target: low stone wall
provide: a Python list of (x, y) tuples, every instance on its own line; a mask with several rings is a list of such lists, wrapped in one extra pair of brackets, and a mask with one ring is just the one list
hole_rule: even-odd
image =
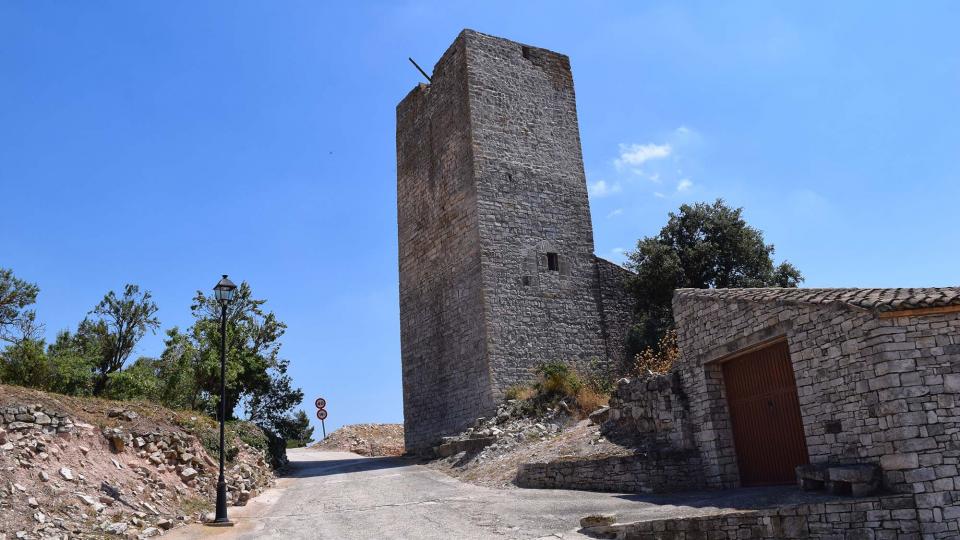
[(657, 493), (695, 489), (703, 485), (702, 469), (698, 453), (694, 451), (673, 450), (643, 454), (587, 459), (556, 460), (551, 462), (522, 464), (515, 482), (520, 488), (563, 489), (634, 493)]
[(602, 427), (603, 433), (613, 439), (626, 436), (649, 448), (691, 449), (695, 447), (688, 418), (688, 401), (683, 389), (681, 380), (677, 374), (652, 374), (647, 376), (621, 380), (611, 396), (609, 417)]
[(597, 526), (583, 529), (584, 533), (600, 538), (614, 538), (620, 540), (675, 540), (686, 539), (737, 540), (748, 539), (771, 540), (783, 538), (825, 540), (903, 540), (920, 538), (916, 507), (912, 496), (897, 495), (826, 503), (790, 505), (774, 508), (709, 516), (683, 518)]
[(39, 405), (26, 405), (22, 406), (12, 406), (0, 408), (0, 427), (8, 431), (39, 430), (48, 433), (67, 433), (73, 429), (74, 423), (66, 414), (60, 412), (45, 410)]

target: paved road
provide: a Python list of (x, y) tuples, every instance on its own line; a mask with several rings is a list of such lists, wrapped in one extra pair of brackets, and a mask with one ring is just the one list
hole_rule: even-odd
[(293, 472), (243, 508), (230, 507), (230, 517), (237, 523), (236, 527), (225, 529), (195, 525), (170, 531), (164, 538), (186, 539), (245, 540), (275, 539), (279, 540), (314, 539), (348, 540), (357, 539), (491, 539), (587, 538), (577, 532), (580, 517), (596, 513), (616, 513), (619, 521), (710, 514), (725, 510), (763, 506), (775, 499), (785, 503), (784, 497), (810, 497), (790, 488), (785, 496), (782, 489), (762, 489), (686, 494), (677, 498), (651, 497), (560, 490), (494, 489), (463, 483), (431, 469), (397, 458), (364, 458), (354, 454), (299, 449), (288, 451)]
[(601, 511), (629, 510), (639, 504), (616, 495), (555, 490), (490, 489), (460, 482), (436, 471), (396, 458), (364, 458), (353, 454), (297, 449), (288, 452), (294, 470), (291, 476), (279, 480), (276, 487), (256, 498), (245, 508), (230, 508), (230, 516), (238, 525), (230, 529), (218, 529), (196, 525), (171, 531), (165, 538), (262, 539), (334, 539), (338, 540), (384, 538), (409, 539), (483, 539), (586, 538), (576, 532), (580, 517)]

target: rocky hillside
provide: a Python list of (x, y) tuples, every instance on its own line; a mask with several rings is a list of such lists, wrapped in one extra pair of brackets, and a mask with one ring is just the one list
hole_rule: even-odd
[(320, 450), (352, 452), (363, 456), (398, 456), (404, 454), (404, 436), (402, 424), (358, 424), (344, 426), (335, 431), (324, 440), (315, 444), (311, 447)]
[[(217, 424), (208, 417), (165, 409), (150, 403), (113, 401), (65, 396), (0, 384), (0, 539), (97, 538), (110, 537), (143, 538), (161, 535), (163, 530), (201, 519), (213, 508), (217, 475)], [(274, 481), (266, 434), (254, 425), (240, 421), (228, 428), (227, 457), (227, 480), (231, 505), (242, 505)]]
[(631, 454), (633, 449), (610, 441), (600, 433), (596, 420), (579, 420), (578, 415), (562, 402), (542, 411), (532, 411), (528, 402), (511, 400), (501, 405), (494, 417), (478, 419), (473, 427), (458, 435), (444, 438), (443, 444), (434, 449), (437, 457), (427, 465), (464, 481), (490, 487), (505, 488), (514, 487), (514, 482), (522, 465), (529, 463), (578, 458), (590, 459)]

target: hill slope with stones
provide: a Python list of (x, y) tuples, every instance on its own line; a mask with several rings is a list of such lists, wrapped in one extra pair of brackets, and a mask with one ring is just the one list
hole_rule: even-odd
[[(0, 384), (0, 540), (71, 538), (145, 538), (160, 535), (163, 530), (201, 519), (213, 508), (217, 470), (218, 425), (211, 419), (194, 412), (176, 412), (146, 402), (122, 402), (65, 396)], [(228, 427), (226, 474), (231, 505), (242, 505), (274, 481), (266, 434), (252, 424), (239, 422)]]

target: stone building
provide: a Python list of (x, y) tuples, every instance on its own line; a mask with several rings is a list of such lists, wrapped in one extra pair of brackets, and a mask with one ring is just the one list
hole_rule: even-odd
[[(872, 464), (880, 466), (883, 490), (912, 495), (912, 504), (900, 509), (901, 531), (917, 530), (925, 538), (960, 538), (960, 288), (926, 289), (766, 289), (678, 290), (673, 303), (682, 359), (676, 369), (685, 399), (677, 427), (689, 433), (680, 439), (699, 452), (704, 484), (710, 488), (795, 482), (795, 467), (806, 464)], [(885, 528), (878, 518), (876, 530)]]
[(624, 342), (632, 309), (623, 285), (625, 270), (594, 255), (593, 235), (580, 143), (573, 80), (567, 56), (464, 29), (434, 67), (430, 83), (416, 86), (397, 106), (398, 219), (402, 366), (406, 446), (412, 452), (429, 446), (445, 435), (460, 431), (477, 418), (492, 413), (509, 386), (530, 382), (534, 368), (546, 361), (567, 361), (582, 371), (607, 370), (623, 360)]

